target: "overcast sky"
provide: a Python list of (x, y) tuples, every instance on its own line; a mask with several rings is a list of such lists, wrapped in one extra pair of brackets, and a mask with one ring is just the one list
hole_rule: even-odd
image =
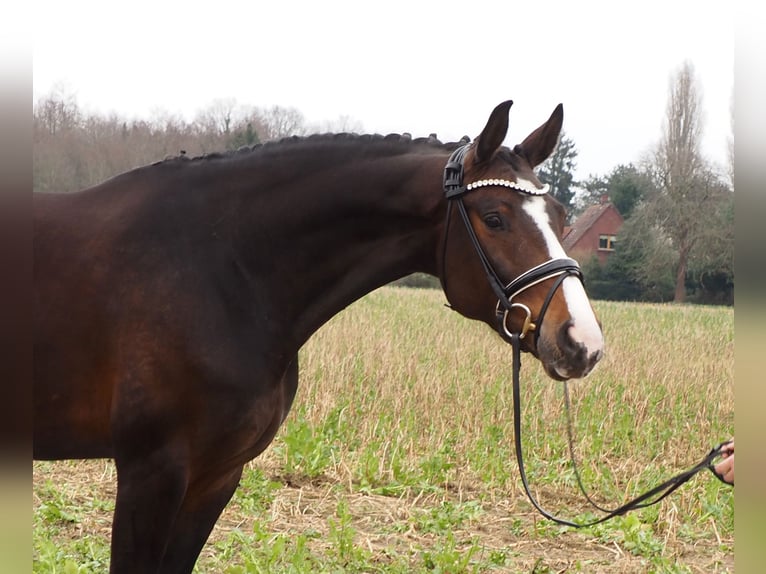
[(702, 93), (705, 127), (703, 151), (714, 162), (725, 166), (734, 76), (734, 16), (723, 4), (704, 1), (582, 2), (451, 1), (321, 2), (231, 2), (226, 0), (198, 2), (38, 2), (33, 30), (33, 98), (63, 86), (86, 111), (148, 119), (164, 111), (189, 120), (215, 100), (234, 98), (240, 105), (296, 107), (310, 123), (329, 122), (346, 115), (369, 133), (411, 132), (415, 137), (435, 132), (444, 142), (478, 135), (494, 106), (506, 99), (514, 99), (507, 145), (518, 143), (562, 102), (565, 110), (564, 128), (579, 149), (577, 177), (607, 173), (618, 164), (638, 161), (660, 138), (670, 78), (687, 59), (694, 65)]

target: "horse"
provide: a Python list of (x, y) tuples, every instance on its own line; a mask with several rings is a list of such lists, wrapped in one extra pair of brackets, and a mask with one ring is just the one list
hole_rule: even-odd
[(289, 411), (298, 387), (298, 349), (331, 317), (372, 290), (416, 271), (439, 277), (449, 307), (468, 318), (483, 321), (504, 337), (522, 334), (523, 351), (535, 356), (554, 380), (585, 377), (602, 356), (604, 343), (600, 324), (585, 293), (577, 263), (567, 258), (560, 241), (566, 213), (533, 172), (555, 149), (563, 121), (563, 106), (558, 105), (547, 121), (512, 148), (505, 146), (511, 100), (496, 106), (479, 136), (446, 145), (433, 138), (344, 134), (296, 137), (247, 149), (192, 158), (180, 156), (128, 171), (92, 188), (68, 194), (34, 194), (34, 417), (33, 456), (38, 460), (114, 458), (117, 489), (111, 537), (110, 573), (190, 573), (217, 519), (237, 488), (245, 464), (267, 448)]

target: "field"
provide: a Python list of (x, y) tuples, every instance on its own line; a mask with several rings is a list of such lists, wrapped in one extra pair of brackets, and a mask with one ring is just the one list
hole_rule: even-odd
[[(293, 410), (270, 448), (247, 467), (237, 492), (219, 521), (195, 568), (199, 573), (418, 572), (514, 572), (697, 573), (734, 572), (733, 491), (705, 471), (659, 504), (584, 530), (560, 527), (536, 514), (521, 489), (513, 448), (510, 348), (486, 327), (445, 309), (441, 292), (387, 287), (374, 292), (331, 320), (301, 351), (301, 381)], [(699, 461), (711, 447), (734, 433), (733, 392), (734, 349), (732, 308), (594, 302), (607, 338), (607, 355), (592, 376), (570, 383), (578, 460), (586, 484), (599, 502), (614, 507)], [(116, 476), (111, 461), (35, 462), (33, 573), (106, 572)], [(523, 436), (528, 477), (541, 503), (557, 515), (584, 521), (592, 517), (577, 490), (567, 451), (562, 385), (547, 378), (534, 358), (524, 355), (522, 373)]]

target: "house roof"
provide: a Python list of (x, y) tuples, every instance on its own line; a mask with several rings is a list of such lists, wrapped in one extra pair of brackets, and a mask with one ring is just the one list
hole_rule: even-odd
[(596, 205), (592, 205), (585, 210), (565, 233), (563, 240), (563, 247), (567, 250), (571, 249), (579, 240), (596, 222), (603, 214), (610, 209), (617, 210), (610, 202), (603, 202)]

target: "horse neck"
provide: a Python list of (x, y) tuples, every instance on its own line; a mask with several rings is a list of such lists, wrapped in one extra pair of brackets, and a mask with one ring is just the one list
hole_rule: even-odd
[(240, 203), (244, 207), (239, 214), (236, 252), (261, 298), (265, 297), (282, 323), (288, 325), (299, 346), (315, 331), (335, 314), (373, 289), (413, 272), (436, 274), (436, 256), (445, 209), (441, 186), (442, 171), (448, 152), (440, 148), (421, 146), (409, 152), (376, 154), (374, 149), (347, 148), (324, 154), (322, 149), (295, 149), (293, 153), (260, 164)]

